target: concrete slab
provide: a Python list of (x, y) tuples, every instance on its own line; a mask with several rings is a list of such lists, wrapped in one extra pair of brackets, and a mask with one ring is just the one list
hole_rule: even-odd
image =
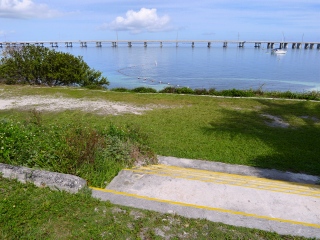
[[(93, 188), (93, 196), (105, 200), (109, 200), (114, 203), (140, 208), (169, 213), (174, 213), (188, 217), (197, 218), (204, 218), (214, 221), (234, 225), (260, 229), (270, 231), (274, 231), (280, 234), (286, 234), (309, 237), (320, 237), (320, 186), (308, 184), (267, 179), (259, 177), (227, 173), (173, 166), (160, 164), (144, 167), (122, 170), (116, 178), (104, 189)], [(197, 163), (201, 165), (206, 163)]]
[(264, 169), (256, 167), (245, 166), (243, 165), (229, 164), (218, 162), (206, 161), (172, 157), (164, 156), (158, 156), (158, 162), (161, 164), (180, 167), (189, 168), (208, 170), (212, 170), (212, 171), (229, 173), (242, 175), (253, 176), (271, 179), (289, 181), (294, 182), (316, 184), (320, 184), (320, 177), (316, 176), (304, 174), (299, 173), (285, 172), (273, 169)]
[(20, 166), (16, 166), (0, 163), (0, 173), (4, 178), (15, 179), (23, 183), (30, 182), (34, 184), (39, 187), (48, 187), (54, 190), (62, 190), (73, 193), (77, 193), (78, 192), (85, 187), (87, 187), (87, 183), (86, 180), (74, 175), (60, 173), (41, 170), (38, 170)]

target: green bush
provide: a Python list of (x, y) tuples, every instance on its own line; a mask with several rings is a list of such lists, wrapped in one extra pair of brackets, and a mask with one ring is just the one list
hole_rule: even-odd
[(5, 119), (0, 119), (0, 162), (15, 165), (19, 165), (59, 172), (77, 175), (86, 179), (92, 185), (100, 187), (106, 186), (104, 182), (112, 179), (123, 168), (130, 167), (136, 162), (155, 162), (155, 155), (146, 145), (147, 140), (146, 135), (141, 134), (138, 128), (126, 126), (122, 127), (118, 127), (112, 124), (102, 129), (96, 129), (80, 122), (67, 124), (45, 124), (41, 121), (41, 117), (33, 112), (30, 118), (22, 122), (18, 122)]
[(234, 97), (253, 97), (255, 95), (253, 91), (251, 90), (242, 90), (234, 89), (230, 89), (228, 90), (223, 90), (218, 92), (218, 95)]
[(217, 92), (215, 88), (211, 88), (208, 90), (208, 94), (211, 95), (217, 95)]
[(159, 93), (176, 93), (176, 88), (169, 86), (171, 87), (167, 87), (159, 91)]
[(193, 94), (195, 93), (193, 89), (186, 87), (182, 87), (180, 88), (176, 88), (176, 93), (181, 94)]
[(208, 95), (209, 93), (206, 89), (202, 88), (203, 89), (195, 89), (194, 92), (195, 95)]
[(111, 89), (112, 91), (119, 92), (130, 92), (130, 90), (126, 88), (122, 87), (118, 87), (120, 88), (115, 88)]
[(76, 57), (68, 53), (57, 52), (45, 47), (30, 45), (32, 46), (14, 47), (16, 48), (8, 47), (3, 51), (3, 56), (0, 60), (0, 80), (7, 84), (20, 84), (43, 85), (55, 86), (58, 85), (72, 85), (76, 84), (82, 86), (89, 86), (96, 85), (100, 86), (105, 85), (109, 85), (107, 78), (103, 77), (101, 72), (90, 68), (80, 56)]
[(157, 91), (155, 89), (146, 87), (139, 87), (132, 89), (132, 92), (141, 93), (157, 93)]

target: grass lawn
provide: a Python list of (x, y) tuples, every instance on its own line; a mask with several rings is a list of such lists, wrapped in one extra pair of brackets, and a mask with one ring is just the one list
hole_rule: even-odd
[[(112, 101), (118, 101), (142, 106), (149, 105), (153, 106), (154, 110), (148, 111), (141, 115), (128, 114), (114, 116), (110, 115), (104, 116), (74, 111), (67, 111), (59, 113), (43, 113), (43, 121), (48, 122), (57, 122), (64, 123), (81, 121), (96, 127), (103, 127), (111, 122), (119, 126), (130, 125), (140, 129), (140, 131), (148, 136), (148, 145), (159, 155), (171, 156), (195, 159), (200, 159), (267, 168), (272, 168), (316, 175), (320, 176), (320, 143), (319, 139), (320, 133), (320, 102), (304, 101), (292, 101), (257, 98), (253, 99), (237, 98), (221, 98), (201, 96), (162, 94), (146, 94), (124, 93), (83, 90), (60, 88), (44, 88), (22, 87), (1, 86), (3, 98), (10, 96), (39, 95), (61, 96), (79, 98), (102, 99)], [(11, 111), (0, 111), (2, 117), (18, 119), (26, 117), (27, 112), (10, 110)], [(290, 126), (286, 128), (268, 126), (272, 121), (263, 114), (279, 117)]]
[[(139, 115), (130, 114), (116, 115), (101, 115), (79, 111), (47, 112), (34, 112), (29, 109), (7, 110), (0, 110), (0, 122), (8, 132), (4, 134), (0, 132), (1, 147), (6, 143), (7, 149), (0, 149), (0, 162), (16, 161), (8, 156), (19, 156), (18, 149), (11, 146), (23, 146), (22, 152), (33, 159), (20, 157), (23, 165), (29, 165), (50, 170), (63, 169), (62, 172), (75, 174), (87, 179), (90, 185), (102, 187), (116, 175), (127, 163), (119, 160), (131, 157), (132, 149), (149, 146), (152, 154), (215, 161), (291, 171), (312, 174), (320, 176), (320, 140), (320, 102), (304, 101), (292, 101), (256, 98), (224, 98), (204, 96), (161, 94), (142, 94), (63, 88), (54, 88), (0, 85), (0, 100), (12, 97), (41, 96), (104, 100), (154, 108)], [(167, 237), (174, 239), (304, 239), (251, 229), (234, 227), (198, 219), (189, 219), (177, 216), (119, 206), (91, 198), (89, 193), (72, 194), (35, 187), (31, 184), (21, 184), (0, 177), (0, 239), (160, 239)], [(79, 144), (85, 148), (88, 159), (79, 159), (84, 163), (80, 167), (69, 162), (60, 160), (59, 156), (82, 157), (83, 149), (77, 148)], [(266, 116), (278, 117), (287, 124), (287, 128), (269, 126), (273, 121)], [(99, 154), (98, 160), (86, 143), (95, 143), (94, 147), (98, 150), (101, 146), (109, 148)], [(98, 135), (110, 131), (114, 133), (107, 141), (99, 141), (106, 135)], [(134, 142), (141, 136), (147, 136), (138, 144)], [(95, 163), (95, 165), (86, 164), (86, 161)]]
[(0, 176), (0, 239), (170, 239), (265, 239), (284, 239), (288, 240), (293, 239), (306, 239), (301, 237), (283, 236), (268, 232), (240, 227), (229, 226), (221, 223), (215, 223), (201, 219), (189, 219), (175, 215), (169, 214), (160, 214), (155, 212), (114, 205), (109, 202), (102, 202), (96, 199), (90, 198), (89, 192), (85, 192), (77, 194), (70, 194), (65, 192), (53, 191), (47, 188), (38, 188), (31, 184), (22, 184), (12, 180), (5, 179)]

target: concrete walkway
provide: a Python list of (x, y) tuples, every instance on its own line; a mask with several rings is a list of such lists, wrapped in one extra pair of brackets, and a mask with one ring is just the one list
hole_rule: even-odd
[[(301, 183), (302, 182), (316, 182), (318, 178), (313, 176), (289, 173), (283, 173), (273, 170), (266, 170), (254, 168), (202, 161), (197, 161), (167, 157), (160, 157), (160, 164), (144, 167), (122, 170), (105, 189), (92, 188), (94, 197), (104, 200), (110, 200), (112, 203), (167, 213), (173, 213), (192, 218), (204, 218), (216, 222), (221, 222), (232, 225), (254, 228), (285, 234), (320, 238), (320, 185)], [(289, 179), (297, 182), (269, 179), (272, 178)], [(262, 178), (261, 174), (269, 178)]]

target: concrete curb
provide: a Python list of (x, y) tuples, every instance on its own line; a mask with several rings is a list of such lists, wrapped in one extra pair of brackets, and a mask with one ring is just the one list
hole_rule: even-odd
[(72, 193), (76, 193), (83, 188), (87, 186), (87, 181), (79, 177), (73, 175), (47, 171), (41, 170), (37, 170), (25, 167), (16, 166), (0, 163), (0, 173), (2, 173), (2, 177), (12, 179), (16, 179), (22, 183), (31, 182), (39, 187), (48, 187), (54, 190), (63, 190)]
[(271, 179), (310, 184), (320, 184), (320, 177), (311, 175), (287, 172), (271, 169), (264, 169), (260, 168), (241, 165), (230, 164), (200, 160), (193, 160), (189, 159), (172, 157), (162, 156), (158, 156), (158, 163), (161, 164), (180, 167), (189, 168), (227, 173), (258, 177)]

